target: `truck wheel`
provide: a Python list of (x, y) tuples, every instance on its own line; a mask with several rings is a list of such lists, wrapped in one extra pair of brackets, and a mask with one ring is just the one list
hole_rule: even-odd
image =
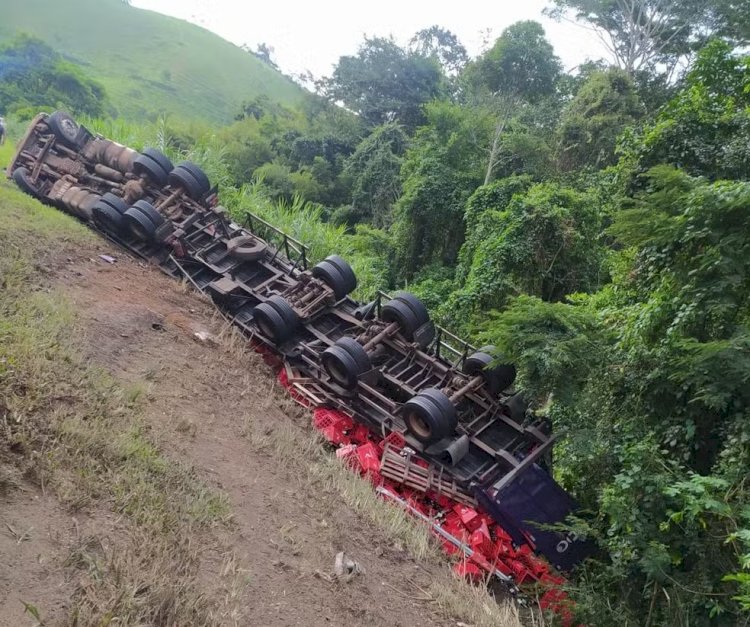
[(336, 255), (332, 255), (314, 266), (312, 270), (313, 276), (321, 280), (333, 290), (336, 299), (339, 300), (345, 297), (355, 289), (357, 284), (356, 277), (348, 263)]
[(328, 255), (322, 263), (327, 263), (332, 265), (338, 269), (345, 282), (346, 293), (348, 294), (355, 290), (357, 286), (357, 278), (350, 264), (338, 255)]
[(144, 200), (139, 200), (134, 203), (133, 207), (138, 209), (138, 210), (149, 218), (156, 228), (160, 227), (165, 221), (165, 219), (152, 204)]
[(381, 316), (384, 321), (390, 323), (395, 322), (398, 324), (400, 333), (409, 341), (413, 341), (414, 333), (419, 325), (416, 316), (410, 307), (401, 301), (391, 300), (381, 309)]
[(261, 333), (276, 344), (281, 344), (292, 336), (299, 324), (299, 317), (286, 300), (276, 294), (265, 302), (258, 305), (253, 311), (254, 319)]
[(490, 364), (496, 359), (491, 355), (495, 350), (495, 346), (486, 346), (481, 348), (470, 356), (466, 358), (462, 366), (462, 371), (469, 376), (475, 376), (480, 375), (484, 378), (488, 391), (495, 397), (512, 385), (515, 380), (516, 374), (515, 366), (511, 364), (501, 364), (491, 367)]
[(153, 158), (148, 156), (145, 152), (134, 159), (133, 164), (133, 172), (139, 176), (145, 176), (155, 185), (160, 187), (167, 184), (170, 170), (165, 170), (161, 164)]
[(118, 211), (100, 199), (92, 209), (93, 220), (102, 230), (113, 235), (118, 234), (122, 229), (124, 224), (123, 215)]
[(140, 153), (158, 164), (167, 175), (174, 169), (174, 166), (169, 158), (162, 152), (153, 148), (146, 148)]
[(27, 194), (35, 198), (39, 198), (40, 194), (39, 189), (30, 181), (30, 173), (26, 167), (20, 167), (13, 170), (12, 177), (14, 181), (21, 190)]
[(426, 443), (438, 441), (452, 434), (458, 423), (456, 408), (447, 396), (442, 392), (434, 388), (429, 388), (422, 391), (404, 404), (403, 409), (403, 415), (408, 431), (421, 442)]
[(71, 148), (76, 149), (80, 148), (77, 141), (80, 127), (70, 115), (63, 111), (56, 111), (47, 118), (46, 123), (55, 137), (62, 143)]
[(354, 389), (357, 385), (360, 376), (366, 372), (372, 369), (370, 358), (361, 345), (354, 339), (347, 337), (342, 337), (324, 351), (321, 356), (321, 361), (325, 370), (336, 383), (348, 390)]
[(410, 293), (401, 291), (394, 294), (393, 299), (405, 303), (414, 313), (420, 325), (426, 324), (430, 319), (427, 309), (420, 299)]
[(189, 161), (185, 161), (180, 163), (178, 167), (180, 167), (189, 172), (201, 187), (204, 190), (201, 196), (210, 191), (211, 185), (208, 177), (205, 173), (197, 164)]
[(254, 261), (263, 257), (267, 250), (267, 244), (253, 236), (247, 235), (240, 235), (229, 240), (226, 245), (228, 253), (233, 258), (244, 261)]
[(125, 213), (129, 207), (125, 201), (120, 197), (110, 192), (106, 192), (98, 201), (109, 206), (117, 211), (121, 215)]
[(430, 322), (429, 315), (425, 307), (417, 297), (405, 292), (398, 292), (393, 299), (384, 305), (381, 311), (381, 316), (384, 321), (389, 322), (397, 322), (402, 335), (409, 341), (414, 340), (414, 335), (420, 327)]
[(295, 330), (299, 324), (300, 320), (298, 315), (285, 298), (279, 295), (273, 295), (266, 302), (270, 304), (281, 316), (292, 329)]
[(124, 213), (123, 218), (125, 227), (138, 239), (145, 242), (149, 242), (154, 240), (156, 233), (156, 227), (149, 217), (136, 207), (132, 206)]
[(189, 171), (179, 164), (168, 176), (168, 182), (171, 186), (182, 188), (189, 198), (198, 201), (204, 196), (208, 189), (201, 185)]

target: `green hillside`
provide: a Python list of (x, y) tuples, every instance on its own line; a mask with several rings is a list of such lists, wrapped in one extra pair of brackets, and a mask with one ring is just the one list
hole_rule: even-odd
[(159, 112), (168, 112), (182, 117), (222, 123), (229, 122), (238, 111), (242, 101), (263, 94), (282, 103), (292, 104), (304, 97), (304, 91), (290, 80), (246, 52), (207, 30), (180, 20), (129, 6), (120, 0), (25, 0), (5, 4), (0, 23), (0, 41), (9, 39), (21, 31), (42, 39), (60, 53), (87, 68), (91, 76), (104, 84), (112, 101), (120, 113), (129, 117), (142, 117)]

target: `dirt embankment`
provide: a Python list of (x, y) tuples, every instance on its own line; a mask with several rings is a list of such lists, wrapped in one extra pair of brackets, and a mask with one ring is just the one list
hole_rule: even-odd
[[(227, 512), (206, 525), (187, 524), (178, 537), (182, 556), (174, 586), (188, 570), (193, 591), (209, 609), (199, 615), (210, 624), (269, 625), (456, 625), (455, 612), (435, 588), (435, 581), (446, 582), (445, 567), (432, 558), (414, 560), (402, 544), (345, 503), (340, 490), (304, 460), (310, 449), (306, 414), (292, 406), (258, 356), (240, 349), (210, 305), (171, 279), (99, 241), (45, 262), (46, 289), (62, 290), (75, 311), (76, 323), (71, 333), (89, 365), (107, 372), (128, 395), (128, 407), (137, 407), (143, 435), (167, 462), (186, 470), (192, 482), (221, 494)], [(91, 615), (106, 616), (106, 606), (122, 607), (122, 595), (164, 605), (162, 616), (169, 616), (170, 565), (149, 563), (148, 549), (162, 561), (170, 550), (138, 545), (154, 543), (153, 535), (140, 535), (139, 515), (129, 514), (129, 494), (93, 494), (75, 507), (60, 497), (62, 481), (52, 491), (36, 480), (21, 479), (11, 483), (0, 499), (0, 625), (36, 624), (35, 612), (49, 625), (70, 622), (74, 605), (84, 602)], [(346, 583), (329, 579), (339, 550), (358, 562), (365, 571)], [(138, 590), (117, 590), (118, 574)], [(518, 624), (514, 611), (508, 610), (506, 624)], [(140, 569), (144, 570), (143, 584), (131, 584)], [(205, 330), (212, 338), (202, 342), (194, 334)], [(104, 261), (102, 254), (114, 256), (116, 263)], [(102, 586), (101, 577), (110, 577), (113, 583)], [(170, 472), (155, 461), (158, 472)], [(165, 591), (155, 591), (155, 580)]]

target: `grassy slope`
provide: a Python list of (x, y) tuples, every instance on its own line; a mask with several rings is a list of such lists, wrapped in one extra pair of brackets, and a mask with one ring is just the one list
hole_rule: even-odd
[(0, 418), (5, 426), (0, 441), (0, 491), (12, 489), (21, 476), (49, 487), (72, 512), (102, 498), (127, 517), (131, 532), (118, 540), (117, 551), (106, 557), (85, 554), (85, 547), (76, 548), (65, 564), (85, 571), (95, 565), (96, 575), (87, 585), (78, 585), (69, 607), (71, 624), (107, 624), (114, 617), (127, 624), (151, 624), (169, 601), (169, 624), (207, 624), (214, 608), (195, 586), (195, 551), (185, 550), (193, 530), (226, 520), (229, 510), (225, 495), (213, 493), (195, 479), (190, 469), (163, 458), (146, 436), (139, 415), (139, 389), (125, 389), (104, 372), (90, 367), (77, 351), (74, 341), (77, 314), (64, 294), (45, 285), (47, 278), (40, 268), (61, 253), (94, 241), (95, 236), (77, 221), (22, 194), (4, 180), (0, 184)]
[(86, 67), (92, 76), (102, 82), (120, 114), (130, 117), (141, 117), (158, 112), (172, 113), (181, 117), (223, 123), (230, 122), (243, 100), (262, 94), (282, 103), (296, 103), (305, 93), (290, 80), (232, 44), (202, 28), (177, 19), (129, 6), (119, 0), (24, 0), (10, 3), (4, 8), (0, 25), (0, 42), (20, 31), (39, 37), (61, 53)]

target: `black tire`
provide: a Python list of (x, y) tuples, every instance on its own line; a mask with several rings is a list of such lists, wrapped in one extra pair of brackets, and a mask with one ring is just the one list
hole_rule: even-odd
[(408, 292), (397, 292), (393, 297), (394, 300), (398, 300), (407, 304), (412, 311), (413, 311), (420, 326), (426, 324), (430, 321), (430, 317), (426, 307), (419, 298)]
[(165, 219), (152, 204), (145, 200), (139, 200), (134, 203), (133, 207), (137, 208), (142, 213), (148, 217), (157, 229), (165, 222)]
[(240, 235), (229, 240), (226, 245), (229, 255), (236, 259), (244, 261), (254, 261), (261, 258), (266, 254), (268, 247), (266, 243), (251, 235)]
[(256, 325), (262, 334), (277, 345), (281, 344), (291, 337), (299, 324), (299, 319), (297, 315), (284, 299), (278, 296), (273, 296), (267, 301), (256, 306), (253, 311), (253, 314)]
[(337, 266), (326, 260), (324, 260), (314, 266), (312, 270), (313, 276), (321, 280), (333, 290), (336, 300), (340, 300), (346, 296), (349, 292), (348, 288), (350, 283), (343, 275)]
[[(381, 310), (381, 318), (387, 322), (398, 322), (401, 334), (409, 341), (414, 341), (416, 332), (431, 321), (426, 308), (418, 298), (406, 292), (397, 292), (392, 299), (385, 304)], [(421, 342), (423, 347), (431, 341), (434, 336), (434, 328), (432, 333)]]
[(92, 209), (92, 214), (94, 222), (103, 230), (113, 235), (119, 234), (122, 230), (124, 226), (124, 219), (122, 214), (111, 206), (100, 199)]
[(381, 310), (381, 317), (384, 321), (389, 323), (396, 322), (399, 327), (400, 333), (405, 337), (408, 342), (414, 340), (414, 334), (420, 326), (417, 318), (413, 311), (407, 304), (400, 300), (393, 299), (384, 305)]
[(155, 240), (156, 231), (156, 227), (149, 217), (134, 206), (128, 209), (123, 216), (124, 222), (124, 226), (138, 239), (142, 241), (149, 242)]
[(511, 419), (520, 424), (524, 422), (529, 405), (525, 398), (519, 393), (515, 393), (507, 402), (507, 408)]
[(501, 364), (494, 366), (489, 365), (497, 359), (490, 354), (496, 349), (492, 346), (486, 346), (465, 359), (462, 367), (462, 371), (469, 376), (475, 376), (480, 375), (484, 378), (488, 391), (494, 396), (496, 396), (511, 386), (515, 380), (516, 376), (516, 368), (511, 364)]
[(145, 148), (141, 154), (149, 158), (160, 166), (164, 170), (167, 175), (174, 169), (174, 166), (169, 158), (165, 154), (158, 150), (153, 148)]
[(296, 312), (291, 306), (286, 299), (279, 295), (273, 295), (266, 302), (272, 306), (281, 316), (289, 327), (294, 331), (298, 326), (300, 322), (300, 318)]
[(99, 202), (103, 203), (109, 206), (117, 211), (121, 215), (125, 213), (129, 207), (127, 203), (120, 197), (110, 192), (106, 192), (100, 199)]
[(346, 294), (353, 292), (357, 286), (357, 278), (351, 266), (341, 257), (337, 255), (328, 255), (322, 263), (327, 263), (332, 265), (337, 268), (345, 283)]
[(445, 394), (434, 388), (429, 388), (422, 391), (404, 404), (402, 413), (408, 430), (416, 439), (425, 444), (438, 441), (450, 435), (454, 432), (458, 422), (456, 408)]
[(207, 190), (204, 191), (203, 187), (199, 183), (189, 171), (178, 165), (175, 169), (170, 172), (168, 178), (168, 183), (172, 186), (182, 188), (186, 195), (192, 199), (198, 201), (203, 197)]
[(140, 154), (133, 162), (133, 172), (139, 176), (144, 176), (150, 180), (154, 185), (161, 187), (167, 184), (169, 179), (169, 171), (167, 171), (154, 159), (144, 154)]
[(75, 149), (79, 148), (78, 138), (80, 127), (70, 115), (63, 111), (56, 111), (47, 118), (46, 122), (50, 130), (59, 141), (69, 147)]
[(188, 161), (183, 161), (178, 166), (189, 172), (204, 191), (201, 195), (205, 195), (211, 188), (210, 180), (203, 170), (195, 163)]
[(371, 361), (364, 349), (356, 340), (348, 337), (342, 337), (332, 346), (327, 348), (321, 355), (321, 361), (327, 373), (337, 384), (348, 390), (354, 389), (357, 385), (360, 376), (372, 369)]
[(28, 169), (24, 167), (20, 167), (13, 170), (12, 177), (14, 181), (21, 190), (27, 194), (35, 198), (39, 198), (40, 194), (39, 189), (30, 181), (30, 173)]

